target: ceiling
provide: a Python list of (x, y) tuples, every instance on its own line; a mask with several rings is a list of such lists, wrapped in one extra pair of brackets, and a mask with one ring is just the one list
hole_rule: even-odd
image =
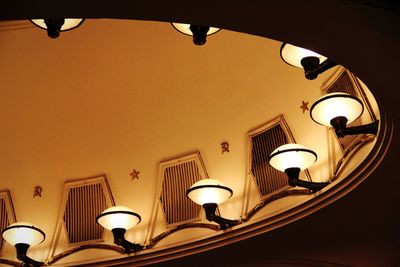
[[(209, 175), (228, 182), (239, 195), (243, 187), (241, 178), (245, 171), (245, 133), (281, 113), (286, 115), (298, 142), (315, 148), (319, 154), (316, 136), (325, 131), (312, 123), (299, 109), (302, 100), (313, 102), (320, 94), (319, 88), (332, 72), (327, 73), (314, 82), (305, 80), (302, 72), (283, 63), (279, 56), (280, 42), (264, 38), (224, 30), (209, 38), (205, 47), (195, 47), (187, 36), (180, 35), (168, 23), (130, 20), (98, 20), (88, 19), (79, 29), (61, 35), (57, 40), (48, 39), (44, 32), (32, 27), (0, 31), (1, 79), (2, 83), (0, 113), (3, 129), (1, 136), (1, 188), (11, 189), (17, 219), (34, 221), (48, 233), (53, 233), (59, 208), (63, 183), (68, 179), (106, 173), (117, 204), (129, 206), (142, 215), (144, 226), (150, 217), (154, 194), (147, 191), (156, 187), (158, 163), (163, 159), (197, 149), (202, 153)], [(282, 3), (243, 5), (231, 4), (231, 12), (223, 12), (219, 2), (212, 10), (204, 11), (207, 17), (185, 6), (178, 10), (161, 2), (155, 10), (145, 3), (135, 5), (119, 2), (107, 7), (100, 1), (95, 9), (76, 8), (54, 9), (51, 5), (43, 9), (26, 5), (18, 11), (13, 3), (5, 7), (4, 18), (24, 18), (60, 12), (73, 15), (86, 13), (84, 17), (105, 17), (168, 20), (174, 17), (180, 20), (204, 21), (226, 28), (298, 43), (330, 55), (361, 77), (398, 123), (397, 98), (390, 94), (396, 79), (394, 66), (398, 57), (399, 32), (394, 27), (399, 20), (398, 12), (348, 1), (330, 1), (305, 10), (301, 1), (294, 1), (287, 10)], [(384, 262), (395, 263), (396, 230), (399, 220), (398, 196), (394, 188), (386, 185), (398, 182), (393, 172), (398, 145), (396, 126), (393, 141), (386, 157), (376, 171), (351, 194), (301, 221), (293, 223), (270, 233), (202, 254), (173, 261), (172, 266), (211, 258), (229, 266), (230, 259), (223, 255), (244, 249), (244, 253), (236, 253), (237, 263), (252, 264), (277, 258), (302, 258), (350, 265), (371, 266)], [(296, 8), (312, 13), (317, 10), (329, 17), (340, 14), (340, 20), (325, 20), (303, 32), (308, 19), (296, 20)], [(229, 140), (233, 152), (224, 158), (220, 153), (220, 141)], [(31, 200), (35, 185), (43, 186), (43, 197)], [(129, 174), (135, 168), (141, 171), (139, 180), (131, 180)], [(277, 23), (275, 11), (282, 15), (284, 9), (288, 21)], [(263, 255), (264, 244), (276, 244)], [(380, 63), (378, 71), (371, 63)], [(378, 48), (381, 53), (369, 53)], [(371, 64), (365, 66), (366, 57)], [(127, 12), (128, 7), (136, 13)]]

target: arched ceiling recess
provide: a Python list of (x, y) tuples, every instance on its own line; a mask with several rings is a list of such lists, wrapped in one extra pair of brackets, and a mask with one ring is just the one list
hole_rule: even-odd
[[(67, 177), (76, 177), (76, 176), (71, 175)], [(212, 165), (212, 163), (211, 162), (207, 162)], [(385, 101), (382, 102), (386, 104), (386, 102)], [(300, 78), (300, 75), (299, 75), (299, 78)], [(369, 170), (366, 171), (369, 172)], [(386, 58), (385, 60), (387, 60)], [(176, 153), (178, 153), (177, 151)], [(111, 185), (111, 187), (113, 186)], [(371, 79), (374, 80), (374, 79)], [(188, 41), (189, 42), (189, 40)], [(299, 80), (300, 81), (300, 79)], [(379, 94), (378, 94), (380, 96)], [(384, 99), (384, 100), (386, 100)], [(122, 144), (121, 145), (122, 146)], [(298, 71), (298, 70), (297, 70)], [(369, 84), (368, 84), (369, 85)], [(318, 87), (318, 86), (317, 87)], [(374, 92), (375, 93), (375, 92)], [(386, 105), (385, 106), (386, 106)], [(260, 122), (261, 123), (261, 122)], [(295, 128), (295, 127), (294, 128)], [(211, 161), (211, 160), (210, 160)], [(65, 177), (64, 177), (65, 178)], [(51, 216), (50, 217), (51, 217)]]

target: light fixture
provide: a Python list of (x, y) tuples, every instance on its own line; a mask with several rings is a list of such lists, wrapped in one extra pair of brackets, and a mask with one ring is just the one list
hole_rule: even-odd
[(280, 53), (283, 61), (292, 66), (300, 68), (304, 68), (305, 73), (305, 77), (310, 80), (316, 79), (318, 75), (322, 73), (332, 67), (336, 66), (337, 63), (325, 57), (310, 50), (292, 45), (287, 43), (283, 43), (281, 47)]
[(286, 173), (288, 177), (290, 186), (298, 186), (302, 187), (307, 188), (313, 191), (318, 191), (330, 183), (326, 182), (313, 182), (301, 180), (299, 178), (299, 172), (311, 166), (317, 159), (317, 154), (313, 151), (301, 145), (297, 144), (286, 144), (281, 146), (276, 149), (271, 153), (269, 162), (271, 166), (278, 170)]
[(41, 243), (45, 240), (45, 233), (38, 228), (34, 227), (31, 223), (23, 222), (17, 222), (10, 225), (3, 230), (2, 235), (3, 239), (8, 243), (16, 248), (17, 254), (17, 259), (18, 259), (28, 266), (41, 266), (45, 263), (36, 261), (32, 259), (27, 256), (27, 251), (30, 246), (34, 246)]
[(379, 121), (377, 121), (364, 125), (351, 127), (347, 127), (347, 124), (352, 122), (360, 117), (364, 109), (363, 103), (356, 97), (346, 93), (330, 93), (319, 98), (312, 106), (310, 110), (310, 116), (316, 123), (330, 127), (331, 125), (335, 129), (337, 136), (342, 137), (348, 135), (363, 134), (361, 133), (375, 134), (377, 133)]
[(83, 23), (84, 19), (80, 18), (60, 18), (56, 19), (31, 19), (30, 21), (37, 26), (42, 29), (46, 30), (49, 37), (53, 38), (57, 38), (62, 31), (66, 31), (74, 29), (78, 27)]
[(173, 27), (178, 31), (186, 35), (193, 36), (193, 43), (197, 45), (202, 45), (206, 43), (206, 37), (215, 33), (219, 31), (221, 29), (219, 28), (212, 27), (206, 26), (194, 25), (182, 23), (172, 23)]
[(204, 208), (206, 215), (207, 220), (215, 222), (219, 224), (221, 229), (226, 229), (240, 223), (236, 220), (231, 220), (218, 216), (216, 212), (218, 205), (222, 203), (231, 197), (233, 193), (231, 189), (218, 180), (214, 179), (204, 179), (197, 182), (190, 187), (187, 191), (187, 196), (194, 202), (200, 205)]
[(130, 209), (126, 207), (122, 206), (115, 206), (105, 210), (99, 215), (97, 216), (96, 221), (102, 226), (108, 230), (112, 231), (114, 239), (114, 243), (119, 246), (123, 247), (126, 253), (130, 253), (139, 251), (143, 249), (144, 247), (138, 244), (132, 243), (126, 240), (124, 236), (125, 232), (133, 227), (138, 224), (141, 220), (140, 215), (134, 212)]

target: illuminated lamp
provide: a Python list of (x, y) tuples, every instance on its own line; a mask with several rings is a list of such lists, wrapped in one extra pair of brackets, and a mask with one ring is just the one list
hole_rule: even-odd
[(342, 137), (347, 135), (364, 134), (372, 134), (376, 135), (378, 129), (379, 121), (376, 121), (369, 124), (351, 127), (347, 127), (347, 124), (353, 122), (363, 114), (364, 106), (360, 99), (347, 93), (331, 93), (323, 96), (316, 101), (312, 106), (310, 110), (310, 115), (313, 121), (324, 126), (333, 127), (338, 137)]
[(204, 45), (206, 42), (206, 37), (220, 31), (220, 28), (205, 26), (194, 25), (182, 23), (172, 23), (173, 27), (178, 31), (184, 34), (189, 36), (193, 36), (193, 43), (197, 45)]
[(21, 261), (27, 266), (43, 266), (45, 263), (36, 261), (27, 256), (27, 251), (29, 247), (37, 245), (41, 243), (45, 240), (45, 234), (41, 229), (37, 228), (30, 223), (26, 222), (17, 222), (10, 225), (3, 230), (2, 235), (3, 239), (8, 243), (16, 248), (17, 254), (17, 258)]
[(80, 18), (62, 18), (60, 19), (32, 19), (30, 20), (33, 24), (42, 29), (46, 30), (49, 37), (51, 38), (55, 38), (59, 37), (60, 32), (62, 32), (74, 29), (78, 27), (83, 23), (84, 19)]
[(292, 45), (287, 43), (283, 43), (280, 51), (281, 57), (283, 61), (292, 66), (304, 69), (305, 73), (305, 77), (310, 80), (317, 79), (318, 75), (331, 68), (337, 65), (337, 63), (325, 57), (310, 50)]
[(204, 208), (206, 215), (207, 220), (215, 222), (219, 224), (221, 229), (226, 229), (233, 226), (238, 224), (240, 222), (236, 220), (231, 220), (221, 217), (216, 214), (217, 207), (228, 199), (233, 195), (233, 191), (228, 187), (220, 181), (215, 179), (204, 179), (197, 182), (190, 187), (187, 191), (187, 196), (194, 202), (200, 205)]
[(271, 153), (270, 158), (269, 164), (273, 167), (278, 170), (286, 173), (288, 177), (290, 186), (298, 186), (306, 188), (311, 190), (315, 192), (320, 190), (330, 183), (326, 182), (315, 182), (300, 180), (299, 177), (299, 172), (311, 166), (317, 159), (317, 154), (313, 151), (301, 145), (297, 144), (286, 144), (281, 146), (276, 149)]
[(138, 244), (132, 243), (126, 240), (124, 235), (126, 231), (130, 229), (139, 223), (141, 219), (140, 215), (134, 212), (130, 209), (126, 207), (120, 206), (115, 206), (105, 210), (99, 215), (97, 216), (96, 221), (102, 226), (106, 229), (112, 231), (114, 239), (114, 243), (119, 246), (123, 247), (126, 253), (130, 253), (139, 251), (143, 249), (144, 247)]

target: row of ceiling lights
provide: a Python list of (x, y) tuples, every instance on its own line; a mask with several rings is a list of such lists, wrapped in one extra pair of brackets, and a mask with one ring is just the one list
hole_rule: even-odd
[[(364, 109), (362, 102), (357, 98), (345, 93), (332, 93), (324, 96), (317, 100), (312, 106), (310, 112), (311, 117), (316, 123), (330, 127), (334, 127), (336, 134), (340, 137), (363, 133), (376, 134), (378, 129), (378, 121), (365, 125), (349, 127), (345, 124), (350, 123), (360, 117)], [(288, 177), (290, 186), (298, 186), (310, 189), (315, 192), (320, 190), (329, 184), (329, 182), (312, 182), (299, 179), (299, 172), (311, 166), (317, 159), (317, 154), (310, 149), (298, 144), (286, 144), (274, 150), (269, 157), (269, 164), (278, 170), (286, 173)], [(187, 191), (187, 197), (204, 208), (207, 220), (218, 223), (221, 229), (226, 229), (240, 223), (238, 220), (230, 220), (217, 215), (216, 210), (219, 205), (231, 197), (233, 193), (232, 189), (215, 179), (203, 179), (192, 185)], [(97, 222), (108, 230), (112, 231), (114, 238), (114, 243), (119, 246), (123, 247), (126, 253), (136, 252), (142, 250), (144, 246), (127, 241), (124, 236), (125, 232), (137, 224), (141, 221), (140, 215), (134, 212), (130, 208), (119, 206), (115, 206), (107, 209), (97, 216)], [(17, 253), (17, 258), (29, 266), (40, 266), (44, 264), (36, 261), (26, 255), (28, 248), (44, 241), (45, 237), (45, 233), (30, 223), (22, 222), (17, 222), (4, 229), (2, 235), (4, 239), (10, 244), (16, 247)]]
[[(323, 56), (312, 51), (289, 44), (284, 43), (281, 48), (281, 57), (287, 64), (304, 69), (306, 78), (311, 80), (316, 79), (318, 75), (332, 67), (336, 66), (337, 63)], [(67, 31), (77, 28), (83, 23), (84, 19), (67, 18), (65, 19), (32, 19), (31, 22), (42, 29), (46, 30), (49, 37), (54, 38), (59, 37), (60, 32)], [(175, 29), (184, 34), (193, 37), (193, 43), (197, 45), (204, 45), (206, 42), (206, 37), (220, 31), (220, 28), (182, 23), (172, 23), (172, 25)]]
[[(37, 26), (42, 29), (46, 30), (49, 37), (52, 38), (56, 38), (60, 36), (60, 32), (68, 31), (76, 28), (80, 26), (84, 21), (84, 19), (77, 19), (67, 18), (65, 19), (31, 19), (30, 21)], [(193, 25), (182, 23), (172, 23), (172, 25), (175, 29), (184, 34), (189, 36), (193, 36), (193, 40), (194, 44), (198, 45), (202, 45), (206, 43), (206, 36), (211, 35), (221, 30), (218, 28), (206, 26)]]
[[(318, 99), (311, 107), (310, 114), (312, 120), (319, 124), (334, 128), (338, 137), (357, 134), (377, 134), (379, 121), (359, 126), (347, 127), (348, 124), (360, 117), (364, 110), (363, 104), (357, 97), (344, 93), (330, 93)], [(320, 190), (329, 184), (329, 182), (312, 182), (299, 179), (299, 173), (313, 164), (317, 159), (317, 153), (299, 144), (287, 144), (277, 148), (271, 153), (269, 162), (272, 167), (287, 174), (289, 181), (289, 185), (307, 188), (315, 192)], [(204, 208), (207, 220), (218, 223), (221, 229), (225, 229), (241, 223), (237, 220), (230, 220), (217, 215), (216, 210), (219, 205), (231, 197), (234, 192), (220, 181), (213, 179), (205, 179), (197, 182), (187, 190), (187, 195), (190, 199)], [(141, 216), (127, 207), (115, 206), (106, 210), (97, 216), (97, 222), (105, 228), (113, 232), (115, 244), (124, 248), (126, 254), (142, 250), (144, 246), (127, 241), (124, 236), (125, 232), (141, 221)], [(4, 229), (2, 236), (8, 243), (16, 247), (17, 253), (17, 258), (29, 266), (40, 266), (44, 263), (33, 260), (26, 255), (28, 248), (44, 241), (45, 233), (30, 223), (22, 222), (17, 222)], [(281, 48), (281, 56), (286, 63), (298, 67), (304, 67), (306, 79), (315, 79), (320, 73), (337, 64), (325, 57), (308, 50), (288, 44), (283, 44)], [(82, 24), (83, 19), (74, 19), (48, 20), (31, 20), (38, 26), (48, 31), (48, 35), (54, 38), (58, 36), (60, 31), (66, 31), (77, 27)], [(204, 44), (207, 35), (217, 32), (218, 28), (195, 26), (187, 24), (173, 23), (174, 28), (186, 34), (194, 36), (194, 43), (200, 45)]]

